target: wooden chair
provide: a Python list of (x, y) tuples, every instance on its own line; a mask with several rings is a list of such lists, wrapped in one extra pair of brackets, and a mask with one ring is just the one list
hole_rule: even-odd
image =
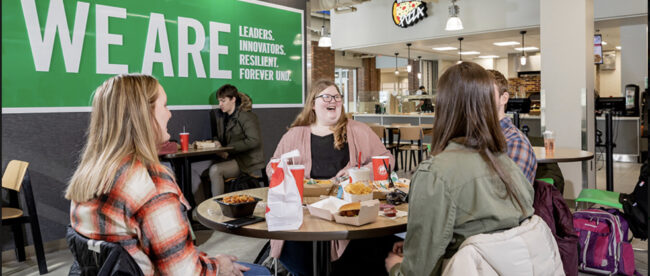
[[(8, 190), (10, 199), (9, 207), (2, 207), (2, 225), (11, 225), (14, 238), (16, 254), (17, 259), (21, 262), (26, 259), (25, 252), (25, 244), (22, 224), (28, 223), (31, 224), (31, 230), (40, 275), (48, 273), (41, 234), (37, 215), (36, 206), (32, 190), (31, 182), (27, 168), (29, 163), (24, 161), (12, 160), (7, 166), (2, 178), (2, 188)], [(21, 191), (21, 187), (27, 209), (29, 215), (25, 215), (18, 200), (18, 195)]]
[[(406, 169), (406, 158), (408, 158), (408, 170), (411, 171), (411, 165), (413, 162), (415, 167), (422, 159), (422, 152), (427, 152), (427, 147), (422, 144), (423, 135), (422, 132), (422, 128), (419, 126), (412, 126), (408, 127), (400, 127), (399, 129), (400, 135), (402, 140), (409, 140), (411, 144), (401, 145), (398, 148), (398, 155), (403, 152), (407, 152), (407, 155), (410, 151), (410, 156), (402, 156), (403, 168)], [(416, 150), (418, 152), (418, 156), (417, 161), (415, 154)]]
[(386, 136), (386, 129), (384, 126), (378, 125), (370, 125), (370, 127), (375, 134), (383, 141), (385, 146), (386, 146), (387, 141)]
[[(400, 127), (408, 127), (412, 125), (409, 123), (392, 123), (390, 129), (387, 129), (387, 142), (385, 146), (395, 157), (396, 163), (395, 161), (395, 166), (394, 171), (399, 171), (399, 150), (401, 138), (400, 133)], [(398, 139), (395, 140), (393, 139), (396, 134)]]

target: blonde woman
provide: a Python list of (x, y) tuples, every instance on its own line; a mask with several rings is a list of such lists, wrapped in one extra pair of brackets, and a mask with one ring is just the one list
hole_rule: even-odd
[(159, 163), (157, 147), (170, 138), (167, 127), (171, 114), (166, 105), (167, 95), (157, 80), (150, 76), (129, 74), (114, 76), (98, 87), (94, 93), (90, 123), (87, 133), (87, 140), (80, 162), (69, 183), (65, 195), (71, 202), (70, 216), (72, 228), (87, 238), (118, 243), (131, 255), (145, 275), (239, 275), (250, 269), (235, 262), (236, 257), (221, 255), (210, 257), (194, 248), (186, 215), (189, 206), (175, 182), (173, 175)]
[[(286, 134), (282, 138), (275, 151), (273, 158), (279, 158), (282, 154), (295, 149), (299, 150), (301, 155), (293, 161), (305, 166), (305, 178), (327, 179), (348, 174), (346, 169), (357, 166), (360, 161), (360, 165), (371, 168), (372, 164), (372, 156), (390, 156), (390, 165), (394, 165), (394, 158), (381, 142), (376, 134), (365, 124), (346, 118), (343, 106), (343, 97), (334, 82), (327, 80), (320, 80), (313, 84), (302, 111), (297, 117)], [(392, 245), (392, 240), (389, 236), (389, 241), (384, 243), (376, 239), (332, 242), (332, 250), (334, 259), (332, 275), (353, 274), (359, 269), (362, 274), (373, 275), (387, 274), (382, 267), (383, 261)], [(293, 275), (312, 275), (312, 253), (311, 242), (281, 241), (271, 240), (271, 255), (281, 261)], [(362, 160), (358, 160), (358, 152), (362, 152)], [(269, 164), (266, 172), (271, 175)], [(382, 244), (386, 245), (382, 251), (380, 248)]]

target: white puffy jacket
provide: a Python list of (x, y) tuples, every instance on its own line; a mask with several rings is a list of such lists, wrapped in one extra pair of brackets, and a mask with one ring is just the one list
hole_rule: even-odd
[(534, 215), (529, 219), (525, 220), (520, 226), (499, 233), (489, 234), (479, 234), (471, 237), (464, 241), (457, 252), (446, 265), (442, 275), (460, 275), (464, 276), (475, 275), (564, 275), (562, 263), (556, 242), (550, 230), (544, 221), (538, 215)]

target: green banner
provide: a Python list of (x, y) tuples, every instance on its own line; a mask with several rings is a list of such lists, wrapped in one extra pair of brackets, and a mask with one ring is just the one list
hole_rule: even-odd
[(249, 95), (256, 106), (267, 107), (297, 106), (303, 103), (303, 11), (258, 1), (212, 0), (173, 1), (147, 0), (110, 0), (87, 1), (65, 0), (2, 0), (2, 107), (4, 113), (46, 110), (63, 111), (89, 110), (93, 90), (112, 75), (123, 73), (144, 73), (154, 75), (168, 94), (168, 104), (178, 109), (195, 109), (206, 108), (217, 103), (213, 93), (223, 84), (230, 83)]

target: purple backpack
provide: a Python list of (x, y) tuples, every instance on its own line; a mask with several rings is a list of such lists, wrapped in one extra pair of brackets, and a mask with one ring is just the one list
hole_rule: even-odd
[(573, 214), (573, 222), (575, 230), (579, 235), (579, 269), (585, 272), (609, 275), (609, 274), (640, 275), (635, 271), (634, 256), (633, 248), (628, 241), (628, 223), (617, 209), (586, 209), (588, 210), (578, 211)]

